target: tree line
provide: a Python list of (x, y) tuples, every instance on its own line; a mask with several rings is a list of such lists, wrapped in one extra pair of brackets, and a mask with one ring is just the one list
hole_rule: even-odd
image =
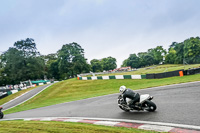
[[(0, 86), (8, 84), (17, 84), (21, 81), (42, 79), (46, 78), (60, 80), (72, 78), (76, 76), (77, 74), (93, 72), (99, 72), (111, 70), (115, 69), (117, 66), (116, 64), (117, 60), (110, 56), (105, 58), (99, 59), (94, 59), (88, 62), (84, 55), (84, 50), (79, 44), (74, 42), (68, 44), (64, 44), (61, 49), (54, 53), (46, 55), (41, 55), (37, 49), (35, 41), (31, 38), (26, 38), (28, 39), (18, 41), (14, 43), (13, 47), (11, 47), (0, 56)], [(123, 67), (130, 66), (133, 68), (138, 68), (152, 65), (163, 64), (181, 64), (186, 63), (191, 64), (200, 63), (200, 37), (192, 37), (180, 43), (174, 42), (170, 45), (168, 50), (165, 50), (162, 46), (158, 46), (155, 48), (148, 49), (147, 52), (142, 52), (130, 54), (128, 58), (124, 60), (122, 65)]]
[[(8, 84), (19, 84), (20, 81), (33, 80), (42, 79), (46, 78), (47, 79), (54, 79), (59, 80), (68, 79), (74, 77), (78, 74), (85, 73), (89, 73), (90, 71), (94, 71), (111, 70), (117, 67), (115, 58), (111, 57), (104, 58), (100, 60), (95, 61), (95, 59), (91, 61), (90, 65), (84, 55), (84, 49), (80, 45), (75, 42), (63, 45), (62, 48), (55, 53), (46, 55), (41, 55), (39, 51), (37, 50), (35, 41), (31, 37), (26, 39), (15, 42), (13, 47), (11, 47), (0, 56), (0, 86)], [(100, 67), (95, 63), (101, 63)]]
[(130, 66), (133, 68), (138, 68), (152, 65), (163, 64), (196, 64), (200, 63), (200, 39), (199, 37), (193, 38), (195, 37), (190, 37), (192, 38), (187, 39), (180, 43), (174, 42), (170, 45), (168, 50), (166, 50), (162, 47), (164, 46), (158, 46), (155, 48), (148, 49), (147, 52), (140, 52), (137, 54), (130, 54), (128, 58), (129, 59), (124, 60), (122, 66)]

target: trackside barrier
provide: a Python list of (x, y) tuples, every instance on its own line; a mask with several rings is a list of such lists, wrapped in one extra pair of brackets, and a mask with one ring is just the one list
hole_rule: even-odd
[(103, 81), (104, 80), (109, 79), (109, 76), (102, 76)]
[(11, 90), (5, 89), (0, 92), (3, 92), (3, 95), (0, 96), (0, 100), (1, 99), (12, 94), (16, 93), (20, 91), (28, 88), (35, 87), (38, 85), (41, 85), (53, 83), (54, 81), (49, 82), (51, 81), (49, 81), (45, 81), (47, 82), (38, 83), (34, 83), (30, 86), (28, 86), (16, 88), (13, 90)]
[(132, 79), (142, 79), (141, 75), (131, 75)]
[(200, 68), (196, 68), (192, 69), (184, 70), (183, 73), (184, 75), (188, 75), (199, 74), (200, 72)]
[(82, 77), (82, 80), (87, 80), (87, 77)]
[(115, 78), (118, 79), (124, 79), (124, 76), (122, 75), (116, 75)]
[(97, 76), (97, 79), (103, 79), (102, 76)]
[(146, 74), (146, 79), (155, 79), (164, 78), (176, 76), (180, 76), (179, 71), (184, 71), (182, 70), (178, 70), (169, 72), (161, 73), (156, 73), (150, 74)]
[(142, 75), (122, 75), (106, 76), (101, 76), (85, 77), (77, 77), (78, 80), (100, 80), (115, 79), (157, 79), (170, 77), (177, 76), (183, 77), (181, 76), (187, 75), (200, 74), (200, 68), (193, 68), (195, 69), (183, 70), (184, 69), (173, 71), (161, 73), (157, 73)]
[(97, 80), (97, 76), (93, 76), (95, 77), (91, 77), (92, 80)]
[(100, 76), (86, 77), (77, 77), (78, 80), (102, 80), (117, 79), (145, 79), (146, 77), (146, 75), (115, 75), (111, 76)]
[(10, 91), (8, 91), (7, 94), (10, 95), (13, 93)]
[(17, 90), (11, 90), (12, 94), (17, 93), (19, 91)]
[(44, 85), (44, 83), (39, 83), (39, 85)]

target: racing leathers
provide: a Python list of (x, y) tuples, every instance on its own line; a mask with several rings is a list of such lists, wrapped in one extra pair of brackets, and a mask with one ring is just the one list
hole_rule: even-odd
[(131, 100), (128, 105), (130, 106), (128, 107), (134, 107), (135, 103), (138, 102), (139, 102), (140, 98), (140, 97), (139, 93), (135, 93), (134, 91), (130, 89), (126, 89), (123, 93), (123, 98), (126, 104), (128, 104), (126, 102), (126, 98), (130, 98)]

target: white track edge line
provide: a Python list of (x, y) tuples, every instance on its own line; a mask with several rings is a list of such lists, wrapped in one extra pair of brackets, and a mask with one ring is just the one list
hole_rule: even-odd
[(31, 89), (30, 91), (26, 92), (19, 96), (7, 102), (0, 106), (4, 106), (9, 103), (19, 98), (29, 92), (32, 91)]

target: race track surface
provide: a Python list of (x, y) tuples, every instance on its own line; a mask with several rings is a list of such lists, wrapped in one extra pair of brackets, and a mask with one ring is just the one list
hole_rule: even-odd
[(117, 104), (117, 100), (118, 94), (114, 94), (93, 98), (87, 99), (71, 102), (35, 109), (30, 110), (11, 114), (5, 115), (4, 119), (21, 118), (25, 118), (48, 117), (79, 117), (102, 118), (122, 119), (135, 120), (140, 120), (145, 121), (160, 122), (182, 124), (200, 126), (200, 86), (200, 82), (193, 83), (188, 83), (175, 85), (171, 85), (162, 87), (158, 87), (140, 90), (136, 91), (142, 94), (149, 94), (154, 96), (153, 102), (155, 102), (157, 106), (157, 110), (155, 112), (137, 111), (129, 112), (125, 112), (120, 109)]

